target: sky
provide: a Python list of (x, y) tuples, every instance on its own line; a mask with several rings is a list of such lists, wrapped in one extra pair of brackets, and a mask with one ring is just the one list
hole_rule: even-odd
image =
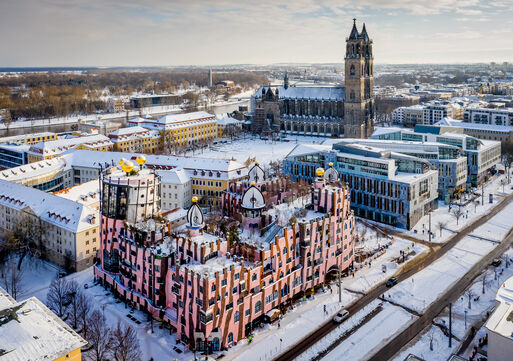
[(194, 65), (297, 63), (342, 63), (345, 50), (345, 39), (349, 34), (355, 17), (359, 30), (365, 21), (369, 36), (374, 40), (374, 63), (457, 63), (501, 61), (513, 61), (513, 0), (282, 0), (183, 0), (0, 0), (1, 67), (56, 66), (161, 66)]

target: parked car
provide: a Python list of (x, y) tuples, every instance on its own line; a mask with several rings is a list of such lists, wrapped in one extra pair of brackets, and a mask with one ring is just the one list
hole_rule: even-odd
[(398, 282), (397, 278), (395, 277), (391, 277), (386, 283), (386, 287), (391, 287), (397, 284)]
[(342, 310), (333, 317), (333, 321), (336, 323), (340, 323), (342, 322), (349, 317), (349, 312), (346, 310)]
[(491, 264), (492, 266), (497, 267), (501, 265), (502, 261), (501, 259), (494, 259)]

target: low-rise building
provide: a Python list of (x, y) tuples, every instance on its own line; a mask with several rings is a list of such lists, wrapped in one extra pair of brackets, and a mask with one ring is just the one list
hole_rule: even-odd
[(34, 133), (10, 136), (0, 138), (0, 144), (27, 144), (32, 145), (37, 143), (46, 141), (57, 140), (58, 138), (57, 134), (52, 132), (41, 132), (39, 133)]
[(161, 142), (161, 137), (157, 131), (147, 129), (140, 126), (134, 126), (132, 127), (120, 128), (108, 134), (108, 136), (112, 142), (114, 151), (125, 152), (131, 152), (152, 154), (156, 152), (160, 146)]
[(0, 235), (5, 239), (14, 231), (21, 228), (32, 240), (39, 247), (42, 257), (70, 270), (81, 270), (91, 266), (100, 242), (98, 211), (83, 204), (16, 183), (0, 179)]
[(6, 169), (16, 167), (28, 163), (28, 152), (30, 148), (30, 144), (0, 144), (0, 169)]
[(231, 137), (240, 134), (242, 131), (242, 126), (243, 122), (233, 118), (229, 117), (217, 118), (217, 137), (221, 138), (224, 137)]
[(183, 208), (188, 209), (192, 204), (191, 200), (192, 198), (192, 182), (186, 171), (180, 168), (176, 168), (176, 169), (157, 171), (157, 173), (161, 178), (161, 192), (162, 210), (171, 210), (179, 208)]
[(501, 286), (497, 292), (495, 299), (495, 309), (486, 323), (485, 326), (488, 331), (488, 340), (487, 357), (489, 361), (498, 361), (509, 360), (513, 352), (513, 321), (512, 317), (513, 311), (513, 277), (511, 277), (501, 284)]
[(469, 123), (484, 124), (502, 126), (513, 126), (513, 108), (494, 108), (472, 107), (467, 107), (464, 111), (464, 121)]
[(11, 298), (6, 291), (0, 288), (0, 314), (2, 318), (0, 324), (0, 359), (5, 360), (33, 360), (82, 361), (81, 348), (87, 345), (86, 341), (34, 296), (18, 303)]
[(454, 129), (461, 129), (463, 133), (468, 135), (479, 139), (490, 140), (504, 142), (513, 141), (513, 126), (488, 124), (474, 123), (465, 122), (448, 118), (446, 118), (436, 124), (442, 126), (448, 126)]
[(65, 139), (61, 139), (50, 141), (39, 142), (31, 146), (28, 152), (28, 163), (51, 159), (70, 149), (82, 149), (104, 151), (111, 151), (113, 147), (112, 141), (104, 135), (96, 134), (97, 135), (92, 135), (80, 137), (76, 137)]
[(178, 147), (187, 146), (201, 142), (207, 142), (211, 141), (217, 137), (217, 122), (215, 116), (203, 111), (180, 114), (169, 114), (158, 119), (144, 118), (136, 118), (128, 121), (128, 126), (139, 126), (151, 130), (157, 131), (163, 139), (162, 144), (170, 142)]

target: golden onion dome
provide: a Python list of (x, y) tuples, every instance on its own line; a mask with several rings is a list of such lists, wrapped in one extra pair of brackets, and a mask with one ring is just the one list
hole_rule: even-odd
[(121, 166), (122, 170), (127, 173), (130, 173), (134, 168), (134, 164), (130, 161), (125, 161)]
[(136, 159), (136, 163), (141, 166), (146, 162), (146, 157), (143, 155), (139, 155)]
[(118, 163), (121, 167), (127, 160), (126, 158), (121, 158), (118, 162)]
[(255, 186), (256, 183), (253, 181), (250, 183), (251, 186)]
[(316, 175), (319, 177), (323, 177), (324, 173), (325, 172), (323, 168), (319, 167), (321, 168), (317, 168), (316, 171)]
[(198, 197), (192, 197), (192, 201), (193, 203), (197, 203), (198, 201)]
[(329, 165), (329, 167), (333, 167), (333, 162), (330, 162)]

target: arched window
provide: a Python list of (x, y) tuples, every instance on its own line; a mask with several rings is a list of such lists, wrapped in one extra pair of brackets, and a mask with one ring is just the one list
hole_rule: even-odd
[(228, 341), (228, 343), (232, 343), (233, 341), (233, 334), (231, 331), (228, 335), (227, 343)]
[(353, 76), (355, 75), (355, 67), (353, 63), (350, 68), (350, 75)]
[(350, 100), (354, 100), (355, 98), (355, 94), (353, 90), (351, 90), (350, 93)]
[(261, 311), (262, 309), (262, 303), (261, 301), (257, 301), (255, 304), (255, 314)]

